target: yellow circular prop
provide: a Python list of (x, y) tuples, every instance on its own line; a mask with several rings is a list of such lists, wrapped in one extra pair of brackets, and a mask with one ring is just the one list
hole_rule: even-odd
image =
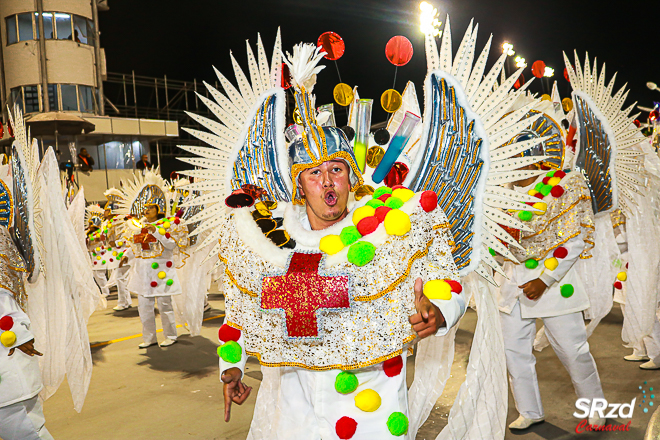
[(562, 107), (564, 111), (564, 112), (568, 113), (569, 112), (573, 109), (573, 102), (571, 98), (570, 98), (567, 97), (562, 100)]
[(333, 92), (333, 96), (336, 103), (341, 106), (346, 106), (350, 105), (354, 98), (354, 94), (352, 88), (347, 84), (343, 83), (339, 83), (334, 87)]
[(551, 96), (548, 94), (544, 94), (541, 96), (541, 100), (544, 101), (551, 101)]
[(385, 153), (385, 151), (382, 147), (378, 146), (371, 146), (367, 152), (366, 161), (368, 166), (372, 168), (376, 168), (382, 159)]
[(384, 110), (389, 113), (393, 113), (397, 111), (401, 107), (402, 103), (402, 98), (401, 94), (397, 91), (393, 89), (387, 89), (381, 96), (381, 105)]
[(360, 200), (365, 196), (374, 194), (374, 190), (375, 191), (373, 187), (369, 185), (360, 185), (355, 191), (355, 199), (359, 201)]

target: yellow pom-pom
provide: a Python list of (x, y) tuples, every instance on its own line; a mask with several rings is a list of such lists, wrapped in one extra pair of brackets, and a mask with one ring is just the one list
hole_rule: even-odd
[(381, 405), (381, 398), (377, 392), (371, 389), (365, 389), (356, 395), (354, 399), (356, 407), (363, 411), (368, 412), (372, 412), (377, 410)]
[(558, 267), (558, 260), (554, 257), (553, 257), (546, 259), (544, 262), (545, 267), (549, 270), (553, 271), (554, 270)]
[(17, 338), (15, 333), (11, 331), (4, 331), (0, 336), (0, 342), (6, 347), (11, 347), (15, 343)]
[(333, 255), (337, 253), (342, 250), (344, 246), (339, 235), (328, 235), (321, 238), (320, 242), (319, 249), (329, 255)]
[(540, 214), (538, 215), (545, 213), (547, 209), (547, 204), (544, 202), (538, 202), (533, 205), (533, 208), (535, 208), (541, 211), (540, 213), (536, 213), (536, 214)]
[(158, 229), (159, 234), (164, 235), (166, 234), (166, 230), (165, 229), (161, 227), (161, 228)]
[(429, 299), (435, 299), (448, 300), (452, 298), (451, 292), (451, 288), (450, 284), (443, 280), (432, 280), (428, 281), (424, 284), (423, 291), (424, 295)]
[(96, 247), (95, 251), (96, 250), (98, 252), (102, 249), (100, 247)]
[(101, 256), (97, 256), (96, 258), (97, 260), (101, 260)]
[(395, 197), (401, 199), (404, 203), (406, 202), (416, 194), (411, 190), (406, 188), (398, 188), (392, 191), (392, 197)]
[(528, 191), (528, 195), (532, 196), (536, 196), (534, 195), (538, 194), (538, 191), (534, 189), (532, 189)]
[(169, 229), (171, 227), (171, 223), (168, 221), (167, 221), (163, 223), (163, 228), (165, 229)]
[(121, 247), (122, 245), (123, 247), (123, 241), (118, 241), (117, 244), (117, 246)]
[(117, 256), (117, 251), (113, 251), (112, 255), (113, 253), (113, 256)]
[(365, 205), (355, 210), (353, 214), (352, 219), (353, 222), (356, 227), (360, 220), (361, 220), (366, 217), (374, 216), (375, 214), (375, 210), (372, 206)]
[(562, 178), (557, 177), (553, 177), (549, 179), (548, 182), (549, 185), (554, 186), (560, 183), (561, 179)]
[(625, 272), (619, 272), (617, 275), (617, 279), (620, 281), (626, 281), (627, 279), (627, 273)]
[(163, 279), (167, 276), (166, 272), (162, 271), (160, 271), (157, 276), (158, 276), (159, 279)]
[(402, 236), (409, 232), (411, 228), (410, 217), (405, 213), (397, 209), (393, 209), (387, 213), (384, 221), (384, 225), (387, 233), (390, 235)]

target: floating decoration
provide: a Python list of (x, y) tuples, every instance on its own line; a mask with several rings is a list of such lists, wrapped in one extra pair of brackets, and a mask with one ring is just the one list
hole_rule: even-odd
[(404, 36), (395, 36), (390, 39), (386, 45), (385, 52), (387, 59), (396, 66), (404, 66), (410, 61), (413, 55), (413, 47), (411, 42)]
[(322, 48), (327, 54), (323, 57), (329, 60), (335, 61), (342, 57), (345, 51), (345, 44), (343, 40), (337, 33), (331, 31), (327, 31), (320, 35), (317, 41), (317, 46)]
[(371, 146), (367, 152), (367, 157), (366, 162), (368, 166), (372, 168), (376, 168), (381, 161), (385, 154), (385, 150), (380, 146)]
[(533, 63), (532, 66), (531, 71), (532, 69), (532, 74), (537, 78), (541, 78), (544, 76), (546, 65), (543, 60), (538, 60)]
[[(375, 183), (380, 183), (388, 176), (397, 160), (411, 136), (414, 130), (422, 118), (409, 112), (406, 112), (405, 116), (390, 143), (386, 153), (382, 160), (374, 172), (372, 179)], [(400, 180), (395, 184), (401, 184), (404, 180)], [(387, 186), (395, 186), (388, 183)], [(406, 165), (406, 174), (408, 169)]]
[(290, 89), (288, 88), (292, 87), (291, 76), (289, 68), (287, 64), (286, 63), (282, 63), (281, 74), (281, 87), (285, 90)]
[(573, 102), (571, 98), (570, 98), (567, 97), (562, 100), (562, 107), (565, 113), (566, 113), (570, 112), (573, 108)]
[(373, 135), (374, 136), (374, 140), (377, 144), (381, 146), (386, 145), (390, 140), (390, 136), (391, 138), (389, 131), (385, 128), (381, 128), (377, 130), (376, 130)]
[(357, 127), (354, 145), (354, 154), (360, 171), (364, 173), (366, 162), (366, 155), (369, 142), (369, 135), (371, 123), (371, 117), (373, 102), (371, 99), (359, 99), (357, 107)]
[(569, 77), (567, 68), (565, 66), (564, 71), (564, 77), (570, 84), (570, 77)]
[(394, 89), (389, 89), (382, 93), (380, 100), (381, 105), (384, 110), (389, 113), (393, 113), (397, 111), (401, 107), (402, 103), (402, 97), (400, 93)]
[(353, 89), (347, 84), (343, 83), (339, 83), (334, 87), (333, 92), (333, 97), (335, 101), (338, 105), (346, 107), (346, 106), (350, 105), (354, 98)]

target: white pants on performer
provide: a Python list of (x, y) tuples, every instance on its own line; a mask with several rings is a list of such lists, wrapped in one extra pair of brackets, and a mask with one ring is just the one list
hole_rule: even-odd
[[(341, 394), (334, 388), (339, 370), (313, 371), (295, 367), (262, 367), (263, 381), (260, 387), (258, 399), (263, 399), (268, 408), (277, 408), (277, 413), (270, 412), (264, 416), (270, 418), (269, 431), (265, 433), (261, 421), (254, 419), (247, 439), (290, 440), (339, 440), (336, 430), (338, 421), (344, 417), (352, 418), (358, 425), (351, 440), (367, 440), (400, 439), (404, 437), (391, 435), (386, 422), (392, 413), (400, 412), (408, 416), (405, 356), (401, 356), (403, 360), (401, 372), (391, 377), (386, 375), (381, 364), (353, 370), (359, 384), (356, 390), (348, 394)], [(356, 407), (355, 398), (362, 390), (373, 389), (380, 397), (381, 405), (374, 412), (366, 412)], [(271, 381), (280, 381), (277, 394), (268, 391), (272, 388)], [(273, 422), (278, 426), (275, 430), (272, 426)]]
[(116, 274), (115, 274), (117, 282), (118, 300), (117, 307), (127, 307), (132, 306), (132, 299), (129, 291), (127, 287), (128, 281), (128, 277), (130, 266), (125, 265), (125, 266), (116, 269)]
[(4, 440), (53, 440), (53, 438), (46, 428), (42, 404), (38, 395), (33, 398), (0, 408), (0, 437)]
[(96, 282), (100, 288), (103, 295), (105, 297), (109, 296), (110, 290), (109, 292), (109, 287), (107, 287), (108, 282), (105, 270), (93, 270), (93, 275)]
[[(536, 329), (536, 318), (527, 319), (521, 318), (520, 305), (518, 301), (509, 314), (500, 312), (503, 331), (507, 368), (509, 372), (511, 386), (518, 412), (526, 418), (537, 419), (544, 417), (535, 366), (536, 359), (532, 352)], [(545, 326), (545, 331), (550, 343), (559, 359), (567, 370), (571, 378), (578, 398), (594, 399), (604, 397), (595, 362), (589, 350), (584, 322), (581, 311), (564, 315), (542, 318)]]
[(155, 304), (157, 300), (164, 335), (170, 339), (177, 340), (177, 332), (171, 296), (145, 297), (138, 294), (138, 308), (139, 314), (143, 327), (143, 339), (145, 344), (152, 344), (157, 342), (156, 324), (155, 317)]

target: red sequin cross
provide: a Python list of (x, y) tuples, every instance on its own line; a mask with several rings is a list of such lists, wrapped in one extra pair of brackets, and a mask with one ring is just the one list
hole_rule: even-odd
[(150, 234), (146, 228), (143, 228), (140, 234), (135, 234), (133, 238), (134, 243), (140, 243), (143, 250), (150, 250), (150, 243), (154, 243), (158, 240), (151, 234)]
[(288, 337), (315, 337), (320, 336), (317, 321), (317, 310), (333, 308), (350, 308), (348, 289), (348, 276), (323, 276), (318, 273), (322, 254), (293, 253), (287, 271), (284, 275), (265, 277), (262, 283), (261, 308), (265, 310), (274, 309), (284, 310)]

